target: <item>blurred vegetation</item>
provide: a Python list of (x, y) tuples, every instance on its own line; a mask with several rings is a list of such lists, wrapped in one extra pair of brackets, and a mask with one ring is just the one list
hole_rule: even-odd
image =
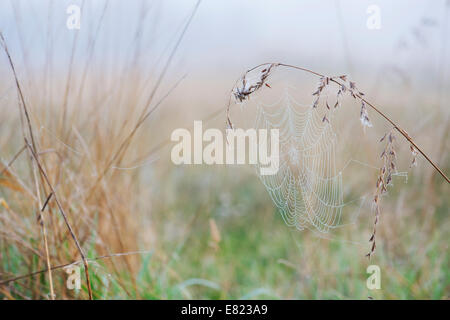
[[(344, 240), (350, 237), (365, 239), (370, 234), (371, 214), (364, 214), (357, 229), (344, 228), (332, 234), (332, 239), (324, 239), (309, 231), (300, 231), (289, 229), (276, 211), (255, 176), (244, 172), (243, 176), (235, 177), (242, 169), (207, 169), (175, 168), (164, 178), (169, 185), (161, 184), (153, 206), (150, 227), (140, 233), (151, 233), (155, 240), (151, 246), (139, 245), (135, 250), (150, 250), (136, 255), (112, 257), (91, 262), (92, 285), (96, 299), (263, 299), (366, 299), (370, 297), (377, 299), (448, 299), (450, 288), (448, 236), (449, 224), (445, 216), (449, 205), (447, 196), (432, 212), (432, 216), (424, 215), (420, 197), (421, 190), (410, 184), (403, 186), (407, 207), (401, 207), (407, 214), (386, 209), (381, 224), (377, 252), (370, 262), (364, 256), (369, 246), (368, 242), (350, 243)], [(34, 255), (27, 254), (19, 244), (2, 237), (1, 250), (1, 266), (2, 278), (23, 274), (43, 268), (43, 263)], [(45, 298), (49, 291), (46, 272), (0, 287), (2, 298)], [(62, 269), (52, 272), (58, 298), (87, 298), (84, 278), (81, 292), (65, 289), (65, 282), (68, 275)], [(380, 265), (382, 290), (368, 290), (366, 286), (368, 264)], [(62, 243), (53, 246), (54, 255), (62, 256), (63, 261), (71, 262), (69, 238)], [(90, 258), (100, 255), (95, 245), (97, 235), (94, 230), (101, 226), (93, 224), (91, 238), (84, 245)], [(23, 240), (28, 244), (39, 248), (40, 233)], [(389, 208), (395, 207), (397, 194), (387, 199)], [(447, 187), (437, 183), (437, 192), (444, 192)], [(217, 225), (217, 230), (212, 230), (211, 223)]]
[[(96, 10), (86, 8), (86, 27), (78, 38), (54, 26), (60, 22), (64, 26), (64, 15), (39, 27), (20, 24), (22, 5), (12, 1), (15, 18), (5, 35), (21, 35), (15, 41), (6, 36), (25, 101), (18, 100), (16, 82), (3, 47), (0, 54), (0, 266), (0, 299), (50, 299), (50, 282), (43, 233), (45, 225), (55, 296), (59, 299), (88, 299), (88, 291), (81, 257), (52, 196), (40, 218), (39, 211), (50, 193), (27, 149), (14, 158), (24, 145), (24, 137), (31, 140), (24, 124), (23, 101), (27, 105), (40, 159), (88, 259), (94, 299), (369, 299), (448, 299), (450, 295), (449, 241), (450, 237), (449, 187), (420, 156), (417, 168), (409, 170), (409, 144), (399, 143), (399, 169), (409, 171), (407, 184), (402, 177), (396, 177), (387, 197), (383, 197), (381, 219), (377, 229), (377, 251), (370, 261), (366, 258), (374, 217), (369, 203), (352, 203), (345, 210), (352, 223), (325, 235), (319, 235), (311, 230), (298, 231), (287, 227), (255, 173), (247, 167), (174, 166), (168, 157), (170, 150), (166, 142), (174, 128), (185, 127), (217, 110), (216, 127), (223, 128), (226, 120), (224, 106), (237, 75), (218, 59), (214, 70), (190, 70), (195, 75), (174, 92), (169, 91), (184, 70), (170, 60), (174, 57), (192, 12), (185, 16), (179, 29), (163, 37), (163, 52), (153, 51), (152, 26), (161, 13), (143, 2), (136, 10), (136, 18), (123, 35), (127, 42), (116, 42), (115, 31), (102, 27), (100, 16), (116, 25), (114, 18), (123, 14), (99, 5)], [(450, 172), (448, 110), (446, 100), (444, 65), (435, 74), (416, 64), (415, 56), (428, 57), (421, 49), (436, 50), (411, 39), (399, 58), (378, 69), (379, 79), (354, 69), (359, 88), (402, 125), (446, 172)], [(360, 107), (345, 103), (335, 119), (339, 144), (340, 168), (351, 158), (377, 167), (381, 150), (377, 142), (389, 128), (381, 119), (371, 115), (374, 126), (362, 134), (358, 117)], [(344, 193), (348, 200), (373, 194), (377, 174), (373, 169), (353, 167), (344, 173)], [(69, 290), (66, 285), (68, 275), (62, 266), (73, 263), (80, 266), (81, 290)], [(368, 290), (366, 269), (373, 263), (381, 268), (381, 290)], [(307, 104), (318, 79), (303, 78), (294, 84), (301, 88)], [(344, 69), (346, 59), (335, 56), (320, 72), (329, 73)], [(303, 63), (323, 63), (318, 58), (299, 51), (297, 59)], [(55, 2), (41, 18), (45, 22), (53, 11), (66, 12), (61, 3)], [(438, 34), (435, 28), (421, 24), (417, 28)], [(52, 45), (59, 48), (58, 60), (53, 56)], [(132, 139), (128, 139), (137, 122), (139, 127)], [(139, 121), (150, 109), (151, 113), (143, 122)], [(439, 63), (446, 64), (444, 52)]]

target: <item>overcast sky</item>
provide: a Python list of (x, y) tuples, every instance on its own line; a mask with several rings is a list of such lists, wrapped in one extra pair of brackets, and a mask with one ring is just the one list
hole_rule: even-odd
[[(445, 1), (417, 1), (313, 0), (203, 0), (197, 13), (178, 51), (174, 65), (187, 70), (199, 68), (213, 72), (230, 67), (239, 70), (260, 62), (279, 61), (318, 68), (328, 73), (341, 72), (351, 73), (355, 69), (361, 72), (374, 72), (387, 63), (416, 66), (423, 65), (437, 73), (444, 50), (443, 39), (450, 34), (444, 30), (445, 26), (444, 20), (449, 8)], [(82, 60), (87, 54), (86, 46), (99, 23), (105, 0), (85, 0), (82, 10), (81, 29), (77, 31), (66, 29), (67, 9), (70, 4), (83, 5), (83, 0), (60, 1), (40, 0), (2, 0), (0, 4), (0, 25), (15, 55), (25, 47), (31, 62), (37, 64), (42, 62), (50, 45), (55, 64), (65, 64), (69, 59), (74, 37), (78, 33), (77, 57)], [(107, 57), (114, 63), (119, 63), (122, 58), (129, 57), (142, 9), (146, 8), (148, 12), (140, 29), (142, 54), (140, 63), (153, 62), (168, 52), (195, 4), (197, 0), (166, 0), (162, 1), (120, 0), (110, 0), (100, 30), (96, 47), (96, 61), (107, 61)], [(366, 12), (371, 5), (376, 5), (380, 10), (381, 29), (372, 30), (367, 27), (367, 21), (371, 14)], [(51, 35), (52, 41), (48, 41), (47, 35)]]

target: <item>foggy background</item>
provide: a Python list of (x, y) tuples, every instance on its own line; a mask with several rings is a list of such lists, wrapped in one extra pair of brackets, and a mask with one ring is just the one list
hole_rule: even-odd
[[(213, 74), (226, 70), (238, 74), (244, 69), (262, 62), (278, 61), (311, 67), (328, 74), (343, 73), (359, 78), (363, 74), (371, 78), (387, 64), (396, 64), (425, 79), (428, 84), (438, 82), (437, 72), (448, 72), (448, 62), (443, 63), (443, 58), (447, 53), (445, 42), (448, 26), (443, 22), (448, 12), (448, 1), (349, 1), (341, 0), (319, 1), (205, 1), (201, 3), (198, 11), (178, 50), (172, 68), (188, 73), (192, 78), (202, 73)], [(53, 62), (57, 69), (68, 63), (74, 37), (78, 36), (77, 55), (78, 61), (86, 58), (86, 47), (101, 21), (95, 50), (98, 63), (117, 63), (126, 58), (136, 35), (136, 29), (139, 23), (142, 36), (142, 64), (167, 54), (169, 48), (195, 5), (196, 1), (124, 1), (114, 0), (108, 1), (103, 23), (100, 18), (105, 5), (103, 0), (81, 1), (20, 0), (0, 2), (0, 26), (14, 53), (26, 47), (33, 64), (43, 63), (48, 45), (53, 48)], [(81, 30), (66, 29), (67, 7), (73, 3), (82, 7)], [(370, 14), (365, 11), (371, 5), (377, 5), (381, 11), (381, 30), (370, 30), (366, 25)], [(143, 14), (144, 21), (138, 21)]]

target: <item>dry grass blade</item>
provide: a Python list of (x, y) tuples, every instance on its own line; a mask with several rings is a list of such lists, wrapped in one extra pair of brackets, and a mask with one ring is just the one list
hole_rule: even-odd
[[(11, 69), (13, 73), (16, 86), (20, 98), (19, 109), (20, 107), (20, 102), (27, 122), (28, 132), (32, 143), (29, 147), (31, 152), (36, 156), (36, 160), (38, 163), (37, 155), (39, 154), (35, 140), (30, 118), (29, 114), (17, 74), (10, 54), (5, 40), (2, 33), (0, 31), (0, 41), (3, 47), (8, 59)], [(53, 283), (52, 276), (50, 268), (50, 259), (47, 236), (47, 232), (45, 226), (44, 219), (41, 212), (38, 220), (42, 231), (43, 232), (44, 246), (46, 254), (46, 259), (47, 265), (49, 269), (49, 275), (50, 291), (51, 299), (54, 299), (55, 296), (53, 288)], [(37, 177), (35, 167), (32, 162), (31, 165), (37, 193), (37, 197), (39, 202), (39, 207), (41, 207), (39, 186)], [(21, 150), (12, 161), (14, 161), (23, 150)], [(40, 175), (41, 183), (43, 179), (41, 172)], [(26, 141), (25, 131), (24, 134), (24, 138)], [(45, 185), (44, 190), (45, 192)]]
[[(84, 263), (83, 260), (79, 260), (74, 262), (62, 264), (60, 265), (54, 266), (49, 269), (48, 268), (37, 271), (23, 275), (1, 281), (0, 286), (9, 284), (9, 283), (37, 275), (50, 271), (61, 269), (71, 265), (82, 263)], [(96, 257), (91, 259), (86, 259), (89, 261), (95, 261), (102, 260), (110, 258), (127, 256), (139, 254), (143, 254), (153, 252), (151, 251), (134, 251), (132, 252), (118, 253), (105, 255)]]
[(119, 146), (117, 150), (113, 155), (95, 182), (89, 193), (89, 198), (93, 193), (93, 192), (114, 163), (118, 160), (120, 161), (121, 157), (125, 154), (136, 132), (142, 124), (162, 103), (179, 84), (184, 78), (183, 77), (178, 81), (174, 85), (153, 108), (149, 109), (156, 93), (160, 86), (165, 76), (182, 40), (190, 25), (200, 5), (201, 0), (198, 0), (176, 43), (167, 60), (147, 100), (144, 108), (136, 124), (131, 131)]
[(120, 158), (124, 151), (129, 145), (132, 138), (139, 128), (145, 121), (165, 100), (178, 86), (185, 77), (184, 76), (178, 80), (159, 101), (155, 105), (155, 106), (146, 113), (140, 121), (135, 125), (133, 129), (120, 145), (119, 147), (111, 159), (110, 159), (105, 167), (96, 180), (88, 193), (89, 194), (87, 200), (94, 194), (94, 191), (98, 186), (100, 182), (111, 168), (116, 160)]
[(0, 176), (1, 176), (8, 171), (8, 170), (17, 159), (22, 153), (23, 151), (27, 149), (27, 146), (25, 145), (17, 152), (11, 160), (0, 172)]
[(18, 158), (23, 152), (23, 151), (27, 149), (27, 146), (25, 145), (17, 152), (9, 162), (9, 163), (4, 166), (0, 164), (1, 171), (0, 169), (0, 185), (2, 185), (6, 187), (16, 191), (22, 192), (24, 191), (22, 187), (19, 183), (16, 182), (16, 180), (10, 172), (9, 169)]
[(32, 147), (25, 138), (25, 141), (39, 169), (47, 184), (50, 189), (54, 199), (68, 229), (72, 238), (73, 239), (80, 254), (81, 255), (85, 270), (88, 291), (89, 297), (92, 301), (92, 292), (89, 274), (89, 269), (87, 260), (83, 250), (78, 240), (63, 208), (59, 200), (56, 192), (53, 186), (48, 177)]
[[(381, 116), (392, 125), (394, 129), (400, 133), (416, 150), (422, 154), (425, 158), (444, 179), (450, 184), (450, 180), (444, 172), (440, 169), (438, 165), (433, 162), (429, 157), (415, 142), (408, 134), (408, 133), (394, 122), (394, 121), (378, 108), (364, 98), (362, 93), (355, 90), (350, 90), (352, 95), (355, 99), (357, 98), (363, 103), (367, 105)], [(281, 63), (263, 63), (247, 70), (241, 78), (245, 80), (246, 75), (252, 71), (258, 68), (265, 66), (279, 66), (297, 70), (309, 73), (317, 76), (323, 79), (328, 79), (341, 87), (346, 87), (339, 80), (345, 81), (343, 76), (334, 78), (335, 77), (327, 77), (324, 75), (309, 69), (304, 68), (293, 65)], [(231, 126), (231, 121), (229, 118), (229, 113), (231, 102), (230, 100), (227, 107), (227, 121)], [(264, 82), (268, 75), (270, 75), (263, 72), (264, 78), (260, 78)], [(244, 95), (241, 95), (239, 100), (242, 101), (242, 98), (246, 98), (250, 95), (248, 94)], [(354, 83), (350, 81), (350, 89), (354, 89)], [(236, 84), (232, 89), (232, 93), (235, 88), (236, 88)], [(251, 93), (255, 92), (257, 90), (253, 90)], [(263, 86), (259, 86), (258, 89)]]
[(3, 47), (8, 59), (11, 69), (13, 73), (15, 82), (19, 95), (23, 108), (23, 109), (26, 119), (30, 137), (32, 144), (34, 150), (36, 150), (36, 146), (34, 136), (28, 111), (23, 94), (21, 86), (19, 82), (15, 67), (10, 54), (4, 37), (2, 33), (0, 31), (0, 41)]

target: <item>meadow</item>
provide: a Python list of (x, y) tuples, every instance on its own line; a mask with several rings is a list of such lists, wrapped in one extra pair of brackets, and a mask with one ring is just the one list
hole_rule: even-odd
[[(202, 70), (187, 77), (172, 62), (195, 16), (193, 9), (169, 42), (160, 60), (147, 56), (145, 50), (148, 39), (136, 32), (129, 46), (123, 45), (117, 51), (97, 50), (101, 43), (108, 44), (111, 37), (98, 32), (96, 19), (86, 36), (68, 38), (71, 44), (65, 52), (63, 62), (56, 60), (52, 50), (53, 36), (46, 36), (39, 54), (33, 52), (32, 30), (21, 30), (22, 40), (5, 31), (0, 50), (0, 299), (98, 299), (448, 299), (450, 295), (450, 254), (449, 185), (420, 154), (417, 166), (410, 168), (411, 156), (408, 143), (397, 134), (398, 170), (408, 174), (395, 176), (387, 194), (383, 197), (380, 221), (377, 227), (377, 248), (370, 260), (366, 257), (374, 218), (372, 201), (382, 149), (379, 139), (391, 129), (390, 125), (369, 110), (373, 128), (362, 129), (359, 119), (360, 106), (347, 98), (333, 122), (338, 138), (338, 162), (341, 169), (351, 159), (355, 160), (343, 173), (345, 199), (364, 199), (349, 204), (345, 209), (349, 224), (325, 234), (287, 227), (252, 166), (174, 165), (170, 159), (170, 133), (177, 128), (191, 128), (194, 120), (206, 120), (209, 126), (224, 130), (227, 122), (226, 107), (231, 88), (242, 72), (262, 61), (228, 70), (222, 69), (219, 78), (214, 70)], [(354, 79), (367, 98), (400, 123), (446, 174), (450, 172), (449, 113), (445, 77), (440, 86), (430, 85), (422, 73), (403, 70), (410, 79), (409, 83), (399, 82), (397, 69), (389, 68), (371, 88), (372, 78), (356, 71)], [(288, 81), (295, 84), (302, 101), (312, 102), (318, 79), (298, 75)], [(369, 290), (366, 285), (368, 265), (378, 265), (381, 270), (381, 290)], [(285, 74), (270, 81), (271, 88), (263, 89), (275, 95), (277, 88), (284, 88)], [(80, 274), (80, 290), (67, 285), (69, 276)], [(145, 15), (136, 24), (136, 31), (144, 25)], [(336, 71), (323, 68), (317, 72), (332, 74)], [(239, 120), (239, 109), (234, 107), (232, 115)], [(124, 47), (127, 55), (118, 62)]]

